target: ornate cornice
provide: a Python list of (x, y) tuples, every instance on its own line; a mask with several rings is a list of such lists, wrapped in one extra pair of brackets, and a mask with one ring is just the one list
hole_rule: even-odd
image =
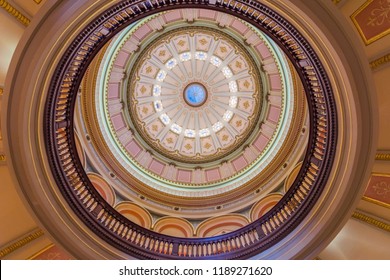
[(22, 247), (35, 240), (44, 235), (44, 232), (40, 229), (39, 229), (34, 232), (20, 239), (8, 246), (1, 250), (0, 251), (0, 258), (4, 258), (6, 256), (10, 254), (16, 250)]
[(354, 212), (352, 216), (352, 217), (356, 219), (364, 222), (369, 224), (386, 231), (389, 232), (390, 232), (390, 224), (385, 223), (374, 218), (368, 216), (360, 212)]
[(4, 0), (0, 0), (0, 7), (4, 9), (8, 13), (15, 18), (24, 25), (27, 26), (30, 24), (30, 19), (28, 18), (24, 15), (18, 10), (6, 1)]
[(370, 62), (370, 67), (373, 71), (374, 70), (381, 66), (390, 62), (390, 53), (387, 54), (382, 56)]
[(390, 161), (390, 153), (378, 153), (375, 155), (375, 159), (377, 160)]

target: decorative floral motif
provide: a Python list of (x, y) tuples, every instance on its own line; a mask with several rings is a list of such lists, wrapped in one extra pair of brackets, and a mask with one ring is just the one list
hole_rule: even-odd
[(186, 147), (184, 148), (188, 150), (192, 149), (192, 145), (188, 143), (183, 147)]
[(199, 42), (202, 46), (206, 44), (207, 42), (208, 41), (204, 38), (203, 37), (200, 41), (199, 39)]
[(147, 107), (143, 107), (142, 110), (143, 113), (146, 114), (148, 113), (149, 109)]
[(179, 46), (183, 47), (185, 45), (185, 41), (184, 40), (180, 40), (178, 43)]
[(388, 182), (382, 181), (380, 182), (379, 182), (372, 187), (375, 191), (378, 196), (382, 196), (385, 197), (390, 196), (390, 184)]
[(377, 4), (379, 4), (377, 8), (372, 9), (367, 25), (374, 26), (378, 26), (383, 25), (386, 21), (390, 23), (390, 0), (382, 0)]
[(227, 48), (225, 46), (221, 46), (220, 49), (220, 50), (222, 53), (226, 53), (227, 52)]

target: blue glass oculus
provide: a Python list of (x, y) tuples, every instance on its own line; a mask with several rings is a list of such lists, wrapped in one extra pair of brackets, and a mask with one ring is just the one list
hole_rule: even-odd
[(184, 91), (184, 98), (188, 105), (195, 107), (200, 106), (206, 101), (207, 96), (207, 92), (204, 86), (198, 83), (192, 83), (187, 86)]

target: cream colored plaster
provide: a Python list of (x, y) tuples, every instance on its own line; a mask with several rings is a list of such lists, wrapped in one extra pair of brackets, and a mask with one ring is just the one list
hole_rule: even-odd
[(24, 31), (25, 27), (21, 24), (13, 17), (7, 13), (4, 9), (0, 9), (0, 32), (1, 36), (0, 45), (0, 85), (3, 86), (5, 82), (5, 79), (7, 72), (12, 56), (19, 41)]
[(7, 166), (5, 165), (0, 165), (0, 176), (1, 180), (0, 187), (0, 203), (1, 207), (0, 216), (0, 247), (12, 241), (37, 227), (37, 225), (25, 207), (16, 190), (16, 187), (13, 182)]
[(379, 133), (378, 150), (390, 150), (390, 131), (389, 127), (390, 113), (390, 100), (389, 87), (388, 80), (390, 76), (390, 67), (386, 67), (378, 71), (374, 72), (373, 76), (375, 84), (378, 102), (379, 108), (378, 106), (379, 114)]
[(368, 225), (367, 223), (354, 219), (350, 219), (338, 235), (319, 256), (320, 259), (339, 260), (346, 259), (344, 260), (375, 259), (390, 259), (390, 250), (388, 250), (388, 244), (390, 244), (390, 235), (389, 233), (374, 226)]

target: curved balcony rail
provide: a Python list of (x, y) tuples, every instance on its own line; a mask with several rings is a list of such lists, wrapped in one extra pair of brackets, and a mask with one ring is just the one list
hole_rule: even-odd
[[(45, 110), (44, 126), (46, 138), (46, 147), (54, 176), (62, 193), (78, 216), (98, 235), (108, 243), (128, 254), (141, 259), (245, 259), (261, 252), (274, 245), (294, 229), (304, 218), (316, 202), (327, 181), (334, 157), (337, 137), (336, 107), (330, 83), (319, 59), (309, 44), (291, 24), (275, 12), (264, 5), (255, 1), (211, 0), (148, 0), (146, 1), (123, 1), (108, 10), (92, 21), (84, 31), (77, 37), (64, 55), (53, 76)], [(83, 169), (77, 154), (74, 139), (73, 114), (77, 92), (83, 76), (90, 62), (102, 46), (119, 31), (133, 22), (155, 13), (178, 8), (201, 8), (212, 9), (228, 13), (247, 21), (261, 30), (274, 39), (290, 59), (299, 74), (305, 89), (311, 122), (308, 147), (302, 167), (293, 185), (276, 206), (258, 220), (234, 232), (210, 238), (179, 238), (163, 235), (143, 228), (126, 219), (103, 200), (92, 185)]]

